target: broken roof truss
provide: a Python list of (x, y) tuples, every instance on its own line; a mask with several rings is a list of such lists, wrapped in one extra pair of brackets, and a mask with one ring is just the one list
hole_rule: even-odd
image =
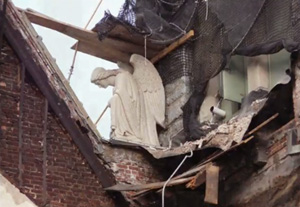
[(24, 12), (30, 21), (35, 24), (57, 31), (78, 40), (78, 42), (71, 48), (75, 51), (77, 43), (78, 45), (77, 50), (84, 53), (107, 60), (113, 62), (119, 62), (129, 63), (130, 56), (133, 54), (139, 54), (147, 57), (152, 63), (156, 63), (159, 60), (194, 36), (194, 32), (192, 30), (167, 47), (152, 43), (146, 39), (141, 35), (130, 33), (127, 28), (121, 25), (118, 25), (110, 31), (107, 37), (101, 40), (98, 39), (98, 34), (94, 31), (84, 29), (59, 21), (30, 9), (25, 10), (19, 9), (19, 11)]

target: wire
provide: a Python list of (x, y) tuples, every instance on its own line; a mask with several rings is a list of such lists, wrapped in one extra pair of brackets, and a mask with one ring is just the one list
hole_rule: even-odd
[(191, 149), (190, 154), (191, 155), (186, 155), (178, 166), (169, 178), (164, 184), (162, 190), (162, 207), (164, 207), (164, 204), (165, 200), (164, 202), (165, 189), (167, 185), (170, 181), (180, 168), (183, 164), (187, 158), (189, 158), (193, 156), (193, 152)]
[(208, 11), (209, 7), (208, 4), (208, 0), (204, 0), (206, 3), (206, 11), (205, 20), (209, 19), (208, 18)]
[[(67, 81), (68, 79), (69, 83), (74, 70), (74, 67), (77, 55), (78, 50), (79, 40), (76, 44), (75, 50), (73, 58), (71, 67), (70, 68), (69, 75)], [(101, 4), (103, 0), (100, 0), (96, 8), (88, 21), (84, 28), (85, 29), (87, 29), (88, 26), (95, 15)]]

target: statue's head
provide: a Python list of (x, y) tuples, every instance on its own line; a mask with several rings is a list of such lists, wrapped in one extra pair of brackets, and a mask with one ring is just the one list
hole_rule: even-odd
[(95, 68), (91, 76), (91, 82), (97, 85), (102, 88), (107, 88), (109, 85), (114, 86), (115, 80), (115, 76), (120, 72), (117, 70), (107, 70), (101, 67), (97, 67), (99, 68)]

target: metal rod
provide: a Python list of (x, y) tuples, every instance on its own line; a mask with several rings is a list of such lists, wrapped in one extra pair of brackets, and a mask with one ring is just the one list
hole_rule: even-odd
[[(78, 51), (78, 46), (80, 41), (79, 40), (76, 44), (75, 50), (73, 58), (72, 63), (69, 74), (67, 81), (68, 79), (69, 83), (74, 70), (74, 67)], [(100, 0), (94, 11), (92, 15), (85, 26), (84, 29), (87, 29), (88, 26), (95, 15), (101, 4), (103, 0)]]
[(96, 126), (100, 120), (108, 108), (109, 107), (108, 104), (100, 115), (96, 122), (95, 123)]
[(269, 123), (273, 120), (278, 117), (279, 113), (276, 113), (276, 114), (272, 116), (260, 124), (256, 127), (246, 134), (246, 136), (252, 135), (254, 133)]

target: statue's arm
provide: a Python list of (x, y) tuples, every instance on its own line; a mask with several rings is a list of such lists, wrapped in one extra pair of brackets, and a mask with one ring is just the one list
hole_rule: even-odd
[(136, 91), (137, 90), (135, 82), (132, 81), (132, 75), (128, 72), (122, 72), (124, 73), (119, 73), (116, 77), (115, 83), (114, 94), (118, 94), (122, 96), (122, 95), (126, 94), (127, 97), (125, 98), (128, 98), (132, 100), (136, 100), (137, 99), (136, 94), (132, 91)]

